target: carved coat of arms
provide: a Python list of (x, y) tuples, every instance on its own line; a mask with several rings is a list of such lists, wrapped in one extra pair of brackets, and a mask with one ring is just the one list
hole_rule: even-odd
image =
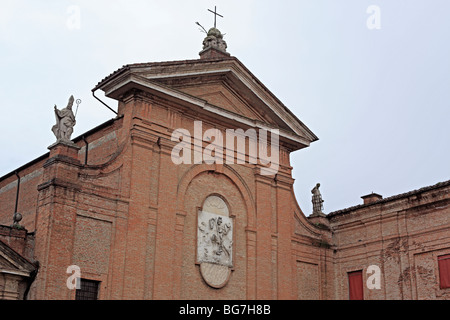
[(229, 216), (228, 208), (225, 202), (219, 196), (210, 196), (205, 201), (202, 209), (198, 213), (197, 250), (197, 261), (200, 265), (200, 269), (203, 277), (208, 284), (217, 288), (223, 287), (227, 282), (230, 275), (230, 270), (233, 266), (233, 220)]

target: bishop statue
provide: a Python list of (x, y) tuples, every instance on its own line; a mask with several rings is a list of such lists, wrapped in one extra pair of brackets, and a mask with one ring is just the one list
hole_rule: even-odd
[(65, 108), (59, 110), (55, 104), (54, 109), (56, 121), (56, 124), (52, 127), (52, 131), (55, 135), (57, 139), (57, 142), (63, 141), (64, 142), (71, 142), (71, 136), (73, 132), (73, 128), (76, 123), (75, 116), (72, 109), (74, 98), (72, 94), (69, 99), (68, 104)]

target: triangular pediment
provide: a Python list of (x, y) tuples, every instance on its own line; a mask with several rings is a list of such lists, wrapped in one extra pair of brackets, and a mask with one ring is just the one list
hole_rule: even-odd
[(6, 259), (4, 256), (0, 255), (0, 270), (3, 269), (17, 269), (17, 266), (12, 263), (11, 262), (11, 261)]
[(176, 89), (188, 94), (193, 95), (208, 102), (210, 104), (240, 115), (250, 119), (263, 122), (272, 125), (277, 125), (272, 119), (265, 117), (250, 105), (246, 102), (244, 98), (231, 88), (223, 83), (211, 83), (209, 84), (200, 84), (196, 86), (177, 87)]
[(137, 88), (151, 93), (167, 96), (171, 99), (193, 104), (208, 112), (214, 113), (219, 117), (227, 117), (257, 127), (279, 129), (281, 137), (293, 142), (293, 149), (301, 148), (307, 146), (318, 139), (311, 130), (307, 127), (285, 106), (235, 57), (221, 59), (193, 60), (127, 65), (115, 72), (100, 82), (93, 90), (102, 89), (107, 97), (119, 100), (121, 96), (130, 90)]
[[(251, 117), (258, 117), (258, 115), (254, 113), (248, 112), (247, 108), (242, 108), (242, 103), (236, 103), (235, 99), (231, 99), (223, 90), (212, 91), (208, 90), (206, 92), (198, 94), (198, 97), (205, 100), (209, 103), (223, 108), (232, 112), (235, 112), (244, 116)], [(187, 88), (185, 89), (179, 89), (187, 94), (191, 91)]]
[(29, 276), (31, 272), (35, 270), (35, 266), (30, 262), (15, 251), (2, 241), (0, 241), (0, 272), (12, 273), (25, 276)]

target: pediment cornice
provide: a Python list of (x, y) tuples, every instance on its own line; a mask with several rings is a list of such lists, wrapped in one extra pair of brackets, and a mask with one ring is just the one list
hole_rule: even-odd
[[(294, 144), (300, 143), (297, 148), (308, 146), (312, 142), (318, 139), (311, 130), (307, 127), (235, 57), (214, 60), (204, 59), (131, 65), (125, 66), (100, 82), (93, 90), (102, 89), (106, 96), (118, 100), (126, 91), (136, 88), (158, 95), (164, 95), (173, 99), (198, 106), (204, 110), (208, 110), (220, 116), (246, 122), (251, 126), (278, 129), (282, 130), (285, 137), (293, 140)], [(252, 119), (243, 119), (242, 115), (234, 114), (217, 106), (210, 104), (205, 100), (183, 92), (182, 88), (188, 86), (198, 86), (219, 82), (230, 88), (250, 106), (252, 110), (260, 113), (262, 119), (270, 117), (271, 122)]]
[(25, 258), (15, 251), (2, 241), (0, 241), (0, 273), (6, 273), (19, 275), (28, 277), (35, 269), (35, 266)]

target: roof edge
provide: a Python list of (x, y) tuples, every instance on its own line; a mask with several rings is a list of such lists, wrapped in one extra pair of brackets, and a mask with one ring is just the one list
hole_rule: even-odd
[[(266, 96), (274, 102), (265, 100), (265, 97), (255, 93), (258, 98), (259, 99), (270, 107), (271, 102), (276, 107), (273, 112), (277, 113), (277, 109), (286, 115), (280, 116), (283, 121), (293, 123), (291, 126), (292, 131), (299, 135), (304, 135), (311, 142), (319, 141), (319, 139), (310, 128), (303, 123), (288, 107), (274, 94), (244, 65), (239, 59), (233, 56), (228, 57), (226, 57), (203, 59), (196, 59), (172, 61), (158, 62), (138, 63), (125, 65), (100, 81), (92, 90), (93, 91), (100, 89), (104, 91), (107, 90), (109, 84), (127, 73), (134, 73), (132, 69), (145, 68), (150, 68), (153, 66), (167, 66), (185, 64), (197, 64), (227, 61), (234, 61), (239, 68), (258, 86)], [(239, 77), (239, 71), (235, 74)], [(301, 134), (297, 131), (303, 132)]]
[(342, 215), (350, 213), (352, 211), (358, 210), (364, 208), (397, 200), (404, 198), (421, 193), (441, 188), (445, 187), (450, 186), (450, 180), (442, 182), (429, 186), (407, 192), (392, 196), (372, 202), (373, 203), (363, 204), (353, 206), (332, 212), (327, 214), (327, 218), (331, 218)]

